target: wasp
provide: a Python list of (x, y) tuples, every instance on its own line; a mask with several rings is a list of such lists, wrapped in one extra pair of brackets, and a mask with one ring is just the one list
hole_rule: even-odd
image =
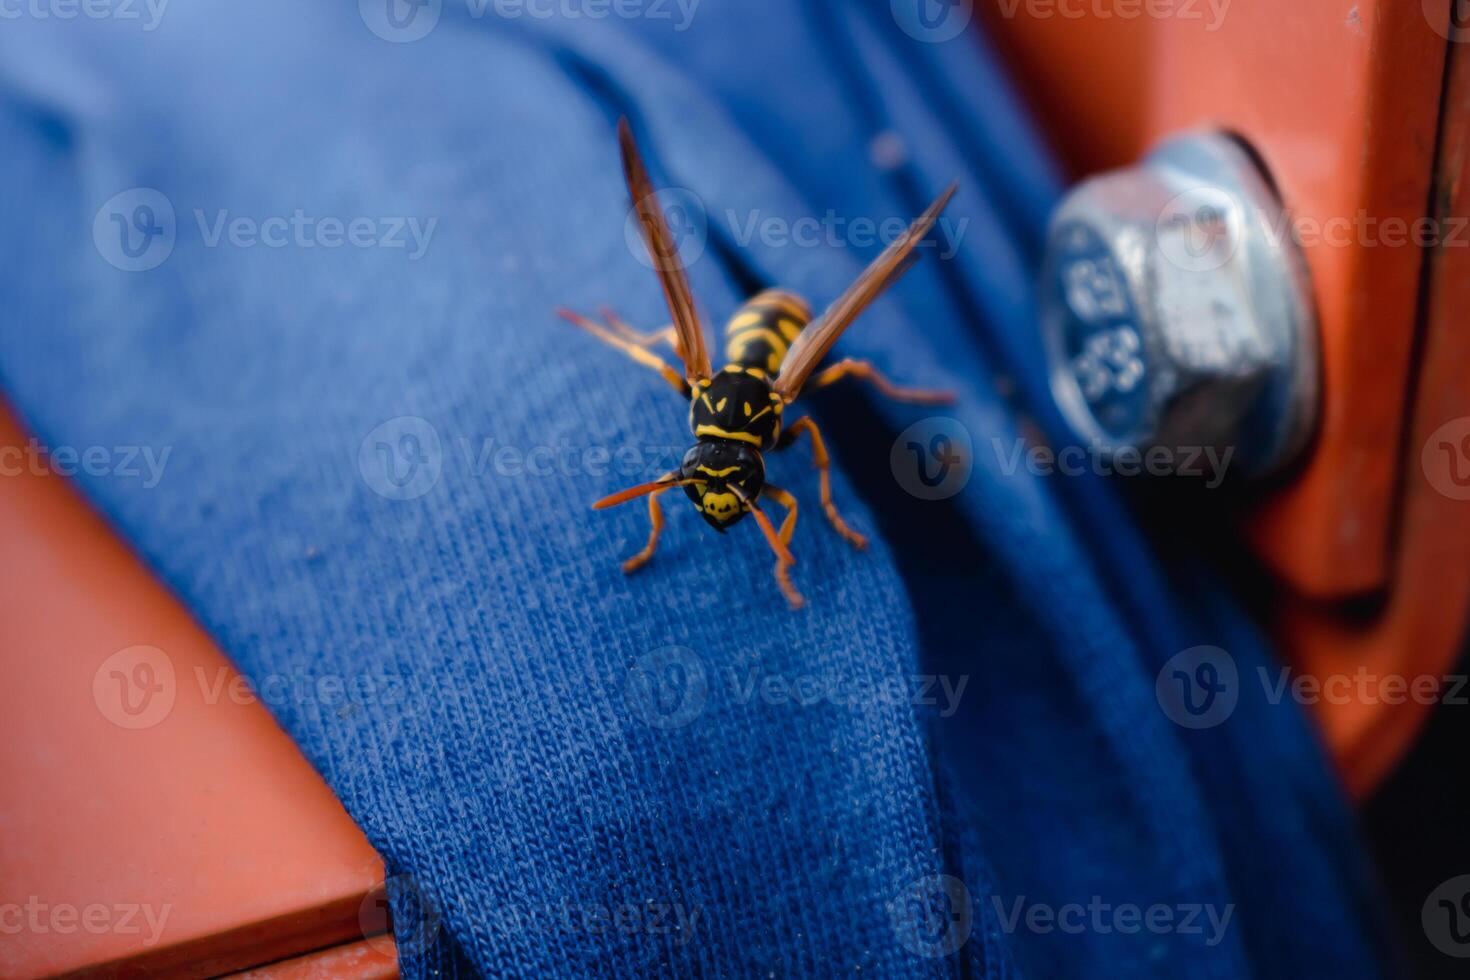
[[(676, 470), (594, 502), (597, 511), (647, 496), (651, 527), (645, 547), (621, 565), (626, 574), (639, 570), (653, 557), (665, 521), (657, 498), (669, 489), (681, 488), (707, 523), (722, 533), (750, 514), (776, 557), (774, 575), (780, 591), (794, 609), (805, 602), (789, 577), (795, 561), (790, 550), (799, 505), (792, 493), (765, 481), (764, 453), (786, 449), (803, 436), (810, 440), (825, 515), (838, 534), (860, 550), (868, 543), (842, 519), (832, 499), (829, 455), (821, 432), (809, 415), (787, 422), (787, 413), (805, 387), (822, 388), (845, 378), (865, 380), (889, 398), (919, 404), (947, 404), (954, 399), (949, 392), (899, 387), (866, 362), (846, 357), (813, 374), (850, 323), (911, 266), (914, 248), (923, 240), (957, 189), (953, 183), (815, 320), (806, 301), (790, 290), (767, 289), (742, 304), (725, 327), (727, 365), (714, 371), (682, 261), (626, 118), (617, 125), (623, 172), (646, 245), (672, 317), (670, 326), (651, 332), (640, 332), (604, 308), (601, 323), (562, 308), (558, 314), (660, 375), (689, 402), (689, 425), (696, 440)], [(779, 531), (759, 504), (764, 499), (786, 510)], [(682, 374), (653, 350), (660, 343), (668, 344), (682, 364)]]

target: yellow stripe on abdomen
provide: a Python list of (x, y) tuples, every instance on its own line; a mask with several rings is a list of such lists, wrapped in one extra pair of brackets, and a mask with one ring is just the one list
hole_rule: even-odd
[(810, 310), (805, 301), (795, 294), (784, 290), (766, 290), (747, 301), (730, 320), (726, 326), (727, 342), (727, 358), (733, 363), (766, 371), (773, 375), (778, 372), (790, 347), (811, 317)]

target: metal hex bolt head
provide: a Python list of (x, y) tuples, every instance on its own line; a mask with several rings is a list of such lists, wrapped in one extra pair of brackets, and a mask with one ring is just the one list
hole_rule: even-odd
[(1229, 136), (1199, 133), (1169, 140), (1136, 166), (1090, 179), (1069, 193), (1051, 222), (1041, 292), (1042, 318), (1056, 402), (1080, 438), (1113, 455), (1162, 447), (1180, 455), (1207, 448), (1231, 452), (1231, 469), (1258, 476), (1283, 467), (1303, 448), (1311, 431), (1318, 402), (1318, 362), (1315, 320), (1306, 273), (1276, 195), (1250, 155)]

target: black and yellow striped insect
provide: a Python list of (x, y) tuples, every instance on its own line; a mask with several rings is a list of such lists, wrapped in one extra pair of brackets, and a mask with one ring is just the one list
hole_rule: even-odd
[[(789, 492), (766, 482), (763, 453), (786, 448), (804, 434), (809, 436), (819, 474), (821, 503), (831, 524), (844, 539), (861, 549), (867, 541), (844, 522), (832, 501), (827, 448), (810, 416), (787, 422), (785, 414), (805, 386), (823, 387), (848, 376), (866, 380), (890, 398), (922, 404), (942, 404), (953, 400), (947, 392), (902, 388), (891, 383), (867, 362), (844, 358), (812, 376), (822, 359), (853, 320), (907, 269), (912, 254), (957, 189), (952, 184), (862, 274), (819, 318), (813, 320), (807, 303), (792, 292), (771, 288), (746, 301), (726, 326), (728, 365), (714, 372), (682, 262), (625, 118), (618, 124), (623, 170), (646, 243), (672, 315), (672, 325), (650, 333), (639, 332), (605, 309), (602, 324), (564, 309), (559, 314), (658, 373), (690, 401), (690, 425), (696, 440), (677, 470), (595, 502), (594, 509), (602, 509), (647, 495), (652, 526), (645, 548), (622, 564), (625, 572), (637, 571), (653, 556), (664, 521), (657, 497), (669, 488), (681, 488), (710, 525), (721, 533), (750, 513), (777, 557), (774, 577), (793, 608), (804, 602), (788, 576), (794, 561), (789, 547), (797, 516), (797, 502)], [(685, 368), (682, 375), (650, 349), (661, 341), (670, 344)], [(787, 513), (778, 531), (758, 505), (762, 498), (784, 507)]]

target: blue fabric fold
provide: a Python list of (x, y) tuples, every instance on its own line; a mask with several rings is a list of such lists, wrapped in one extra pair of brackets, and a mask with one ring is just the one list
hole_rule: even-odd
[[(1033, 269), (1061, 180), (988, 43), (971, 31), (935, 44), (916, 37), (890, 2), (755, 2), (633, 6), (440, 3), (340, 3), (170, 4), (154, 31), (131, 22), (21, 18), (0, 34), (0, 207), (13, 233), (0, 242), (9, 313), (0, 329), (0, 384), (48, 445), (168, 447), (167, 471), (152, 487), (114, 472), (78, 473), (79, 486), (190, 608), (251, 680), (338, 678), (346, 695), (265, 700), (385, 858), (405, 975), (948, 975), (1062, 977), (1373, 977), (1383, 972), (1374, 906), (1345, 804), (1299, 710), (1249, 682), (1271, 655), (1207, 573), (1157, 554), (1117, 489), (1096, 475), (1046, 476), (1007, 464), (1009, 448), (1066, 439), (1048, 395), (1034, 324)], [(873, 546), (856, 553), (824, 525), (805, 447), (770, 462), (771, 476), (805, 503), (793, 545), (808, 609), (790, 613), (770, 582), (771, 556), (752, 526), (719, 538), (676, 500), (658, 557), (631, 579), (617, 569), (647, 533), (641, 506), (593, 515), (588, 500), (667, 470), (689, 440), (682, 405), (658, 378), (554, 319), (552, 309), (608, 306), (647, 329), (667, 320), (655, 278), (632, 246), (612, 124), (631, 117), (659, 185), (675, 188), (707, 231), (689, 273), (708, 320), (718, 326), (752, 289), (779, 283), (825, 305), (853, 278), (882, 242), (795, 244), (750, 229), (825, 217), (905, 220), (957, 176), (949, 235), (859, 321), (839, 347), (907, 383), (954, 388), (958, 404), (936, 413), (834, 389), (802, 400), (833, 440), (838, 505)], [(1224, 649), (1243, 680), (1233, 715), (1204, 731), (1181, 727), (1161, 706), (1155, 680), (1175, 654), (1204, 643)], [(935, 503), (906, 492), (890, 451), (902, 430), (937, 414), (970, 438), (972, 474), (959, 494)], [(363, 244), (324, 244), (322, 218), (361, 226)], [(1117, 909), (1166, 910), (1169, 924), (1130, 928)]]

